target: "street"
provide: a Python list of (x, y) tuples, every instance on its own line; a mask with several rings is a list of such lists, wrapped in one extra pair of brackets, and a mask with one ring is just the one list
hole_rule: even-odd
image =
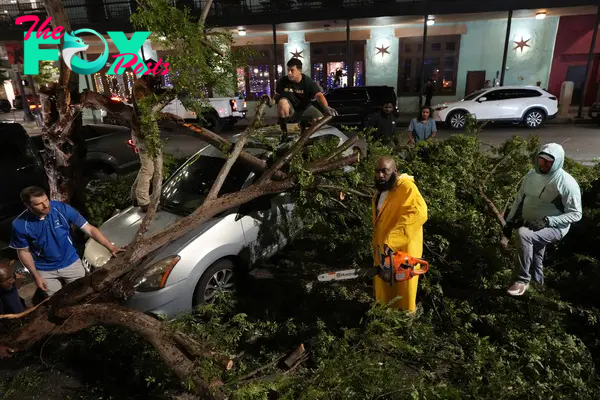
[[(523, 136), (538, 135), (541, 144), (552, 142), (562, 144), (568, 157), (572, 158), (587, 165), (591, 164), (596, 159), (600, 158), (600, 127), (596, 125), (586, 124), (581, 125), (569, 124), (562, 125), (558, 124), (548, 124), (537, 130), (531, 130), (521, 126), (498, 126), (488, 125), (480, 134), (483, 149), (499, 145), (514, 136)], [(179, 156), (192, 154), (202, 146), (203, 142), (196, 138), (185, 135), (167, 135), (163, 136), (165, 141), (165, 151)], [(445, 127), (440, 126), (437, 138), (441, 140), (459, 132), (453, 131)], [(241, 132), (245, 124), (239, 126), (232, 132), (223, 133), (223, 136)]]
[[(541, 144), (554, 142), (562, 144), (565, 149), (567, 156), (585, 164), (591, 164), (596, 159), (600, 158), (600, 126), (593, 124), (564, 124), (548, 123), (538, 130), (531, 130), (519, 125), (511, 125), (497, 126), (489, 123), (482, 131), (480, 135), (483, 149), (492, 146), (497, 146), (516, 135), (524, 136), (537, 135)], [(163, 133), (164, 151), (177, 157), (191, 156), (206, 144), (201, 140), (191, 135), (167, 133)], [(0, 114), (0, 120), (16, 121), (22, 123), (22, 110), (5, 114)], [(442, 125), (438, 127), (438, 133), (437, 138), (443, 140), (451, 135), (459, 132), (451, 130)], [(223, 132), (221, 136), (230, 136), (243, 130), (247, 125), (248, 121), (242, 121), (236, 125), (233, 131)], [(37, 135), (41, 131), (33, 123), (23, 124), (31, 135)], [(84, 120), (84, 124), (94, 123), (90, 120)], [(273, 124), (277, 121), (266, 121)]]

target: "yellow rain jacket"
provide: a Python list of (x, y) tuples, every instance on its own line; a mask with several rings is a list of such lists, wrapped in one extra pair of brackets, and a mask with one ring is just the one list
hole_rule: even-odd
[[(422, 258), (423, 246), (423, 226), (427, 219), (427, 206), (416, 185), (413, 177), (403, 173), (398, 177), (395, 185), (388, 193), (379, 213), (377, 213), (377, 193), (373, 198), (372, 208), (373, 212), (373, 224), (374, 228), (373, 243), (374, 265), (379, 266), (380, 262), (378, 247), (383, 251), (383, 245), (387, 244), (394, 252), (399, 251), (405, 252), (414, 257)], [(392, 287), (378, 276), (374, 277), (374, 289), (377, 302), (386, 304), (397, 296), (402, 296), (400, 300), (394, 303), (394, 307), (405, 310), (414, 311), (416, 307), (416, 295), (418, 283), (418, 275), (405, 282), (396, 282)]]

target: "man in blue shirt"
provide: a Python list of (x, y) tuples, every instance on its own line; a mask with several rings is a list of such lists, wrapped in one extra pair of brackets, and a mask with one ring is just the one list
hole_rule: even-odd
[(12, 239), (9, 247), (16, 249), (19, 259), (32, 275), (39, 289), (45, 291), (47, 295), (51, 296), (62, 288), (61, 280), (70, 283), (84, 276), (85, 270), (76, 252), (70, 232), (71, 224), (76, 226), (110, 251), (113, 256), (124, 250), (114, 245), (95, 227), (90, 224), (73, 208), (67, 204), (57, 201), (50, 201), (43, 188), (35, 187), (27, 187), (21, 193), (21, 198), (27, 209), (14, 220), (12, 226)]

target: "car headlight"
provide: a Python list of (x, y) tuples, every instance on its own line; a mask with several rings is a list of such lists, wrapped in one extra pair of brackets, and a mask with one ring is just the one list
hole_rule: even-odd
[(159, 290), (164, 288), (168, 277), (175, 266), (180, 260), (180, 256), (171, 256), (154, 263), (151, 267), (147, 269), (143, 276), (140, 277), (135, 285), (135, 289), (139, 292), (146, 292)]
[(435, 111), (439, 111), (449, 108), (446, 106), (439, 106), (441, 107), (437, 107), (436, 106)]

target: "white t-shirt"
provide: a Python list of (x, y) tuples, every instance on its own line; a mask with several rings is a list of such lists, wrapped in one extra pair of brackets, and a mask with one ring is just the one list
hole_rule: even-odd
[(386, 199), (389, 192), (390, 191), (385, 191), (381, 192), (377, 206), (377, 212), (379, 213)]

